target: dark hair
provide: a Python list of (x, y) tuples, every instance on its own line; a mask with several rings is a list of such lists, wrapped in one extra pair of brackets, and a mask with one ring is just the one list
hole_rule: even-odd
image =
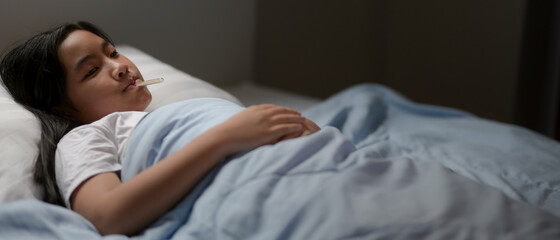
[(105, 33), (91, 23), (85, 22), (78, 22), (64, 24), (49, 31), (44, 32), (34, 36), (22, 44), (16, 47), (6, 54), (0, 64), (0, 75), (4, 85), (15, 101), (33, 113), (41, 121), (41, 137), (38, 145), (39, 153), (36, 160), (33, 178), (44, 194), (44, 201), (60, 205), (65, 205), (56, 183), (55, 168), (55, 153), (58, 142), (67, 132), (81, 124), (57, 115), (53, 108), (63, 106), (72, 106), (66, 94), (66, 76), (58, 54), (58, 48), (70, 33), (77, 30), (85, 30), (97, 35), (110, 43), (114, 43)]

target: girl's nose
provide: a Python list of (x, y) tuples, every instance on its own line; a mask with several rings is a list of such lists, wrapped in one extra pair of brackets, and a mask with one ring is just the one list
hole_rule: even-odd
[(128, 67), (126, 64), (115, 61), (113, 64), (114, 67), (112, 75), (117, 80), (121, 80), (124, 78), (126, 78), (126, 74), (128, 71)]

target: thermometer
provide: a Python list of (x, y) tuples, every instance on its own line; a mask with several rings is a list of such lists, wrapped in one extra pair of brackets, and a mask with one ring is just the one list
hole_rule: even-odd
[(160, 77), (158, 78), (156, 78), (141, 82), (135, 84), (135, 86), (146, 86), (148, 85), (160, 83), (164, 81), (164, 78)]

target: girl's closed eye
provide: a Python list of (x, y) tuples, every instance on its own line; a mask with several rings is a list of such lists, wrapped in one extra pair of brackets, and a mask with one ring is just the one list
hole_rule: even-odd
[(93, 68), (89, 71), (87, 72), (84, 78), (87, 78), (95, 74), (96, 72), (99, 68), (100, 67), (95, 67)]
[[(93, 68), (87, 72), (84, 78), (87, 78), (93, 75), (97, 72), (98, 69), (99, 71), (99, 67), (95, 67)], [(117, 50), (115, 50), (113, 51), (109, 54), (110, 59), (111, 58), (115, 58), (119, 56), (119, 54)]]

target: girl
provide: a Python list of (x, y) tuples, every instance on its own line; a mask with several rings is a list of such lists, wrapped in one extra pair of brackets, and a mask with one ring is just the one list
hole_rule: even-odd
[(301, 116), (298, 112), (287, 108), (271, 105), (262, 105), (241, 109), (231, 117), (200, 135), (179, 150), (152, 167), (142, 172), (129, 181), (122, 183), (119, 177), (122, 156), (128, 139), (135, 127), (149, 113), (143, 112), (152, 99), (147, 87), (138, 87), (134, 84), (143, 80), (141, 73), (131, 61), (118, 53), (109, 37), (87, 21), (62, 25), (55, 29), (35, 36), (11, 51), (3, 58), (0, 68), (3, 83), (15, 100), (35, 114), (41, 122), (42, 132), (34, 176), (36, 182), (43, 188), (46, 201), (68, 207), (82, 215), (93, 223), (102, 235), (117, 233), (130, 235), (138, 232), (156, 220), (187, 194), (205, 174), (226, 156), (283, 140), (309, 134), (318, 130), (317, 125)]

